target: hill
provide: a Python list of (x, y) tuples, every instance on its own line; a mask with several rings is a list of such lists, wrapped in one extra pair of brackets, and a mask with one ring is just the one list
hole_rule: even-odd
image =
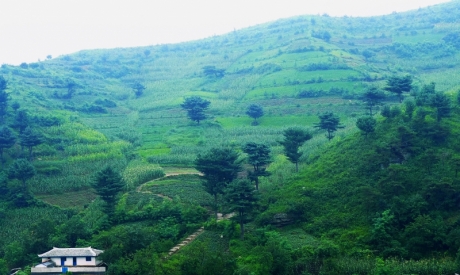
[[(140, 185), (168, 174), (197, 173), (193, 168), (197, 154), (219, 147), (230, 147), (239, 151), (246, 142), (255, 141), (270, 146), (274, 161), (269, 168), (271, 176), (261, 179), (261, 208), (246, 242), (220, 243), (226, 249), (213, 260), (231, 266), (230, 270), (258, 269), (256, 253), (246, 246), (260, 245), (263, 253), (280, 253), (294, 261), (295, 255), (284, 238), (297, 234), (309, 242), (303, 249), (314, 249), (296, 260), (310, 263), (325, 248), (325, 261), (338, 255), (359, 256), (369, 252), (374, 257), (433, 258), (444, 253), (450, 257), (454, 256), (455, 234), (447, 240), (443, 236), (453, 233), (457, 212), (450, 209), (456, 205), (456, 168), (444, 164), (455, 158), (457, 123), (455, 117), (436, 123), (433, 106), (419, 104), (420, 118), (409, 119), (405, 109), (385, 120), (382, 116), (373, 137), (361, 138), (355, 126), (356, 119), (365, 113), (364, 93), (372, 88), (383, 89), (390, 77), (410, 75), (413, 80), (412, 92), (403, 95), (409, 101), (421, 95), (429, 83), (436, 82), (436, 90), (449, 95), (453, 103), (460, 86), (458, 79), (460, 50), (460, 2), (453, 2), (408, 12), (368, 18), (302, 16), (280, 20), (201, 40), (177, 44), (110, 50), (88, 50), (49, 60), (17, 66), (1, 65), (0, 74), (7, 80), (8, 108), (3, 122), (19, 137), (27, 125), (42, 135), (40, 144), (32, 146), (31, 161), (37, 173), (27, 181), (27, 188), (22, 188), (18, 179), (7, 179), (8, 167), (20, 158), (28, 157), (19, 142), (4, 151), (4, 175), (0, 188), (4, 191), (2, 196), (0, 256), (6, 259), (9, 267), (32, 263), (36, 254), (50, 246), (104, 245), (106, 260), (121, 270), (145, 253), (160, 255), (206, 220), (210, 198), (194, 174), (147, 184), (139, 193)], [(285, 159), (280, 142), (283, 131), (289, 127), (311, 128), (325, 111), (336, 113), (345, 126), (330, 143), (322, 130), (311, 130), (313, 137), (301, 149), (300, 174), (295, 174), (294, 166)], [(95, 174), (108, 164), (120, 171), (127, 184), (115, 211), (116, 218), (106, 216), (92, 186)], [(198, 124), (188, 119), (180, 104), (194, 95), (210, 101), (207, 118)], [(444, 241), (423, 245), (433, 253), (415, 253), (431, 235), (411, 243), (407, 236), (433, 222), (446, 223), (445, 231), (433, 236)], [(383, 243), (376, 242), (376, 223), (390, 218), (389, 230), (404, 232)], [(282, 233), (267, 227), (275, 214), (285, 213), (295, 226)], [(265, 112), (255, 127), (246, 112), (250, 104), (259, 104)], [(399, 107), (398, 96), (386, 91), (385, 104)], [(224, 222), (208, 228), (232, 233), (233, 224)], [(394, 163), (394, 149), (404, 156), (404, 165)], [(168, 262), (173, 266), (184, 264), (194, 255)], [(393, 249), (393, 253), (373, 252), (379, 246)], [(201, 248), (206, 255), (214, 252), (204, 241)], [(236, 255), (247, 255), (238, 262), (228, 254), (229, 249)], [(260, 272), (281, 274), (272, 260), (272, 269)], [(446, 192), (455, 197), (441, 203)], [(212, 243), (216, 243), (215, 235), (208, 233)], [(166, 195), (169, 199), (151, 194)], [(421, 206), (408, 206), (410, 202)]]

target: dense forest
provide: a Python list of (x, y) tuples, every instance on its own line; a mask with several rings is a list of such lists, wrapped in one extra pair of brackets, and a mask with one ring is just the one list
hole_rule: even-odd
[(374, 17), (331, 17), (326, 14), (292, 17), (192, 42), (110, 50), (87, 50), (34, 63), (23, 63), (18, 66), (3, 64), (0, 69), (0, 274), (8, 274), (12, 268), (23, 268), (18, 274), (30, 274), (30, 267), (39, 262), (37, 255), (56, 247), (94, 247), (105, 251), (100, 257), (108, 266), (108, 274), (450, 274), (460, 273), (460, 143), (460, 130), (460, 1), (447, 3), (407, 12)]

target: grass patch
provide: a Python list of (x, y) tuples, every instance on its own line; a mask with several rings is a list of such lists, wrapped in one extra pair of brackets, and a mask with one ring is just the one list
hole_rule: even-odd
[(142, 191), (146, 191), (150, 192), (154, 194), (161, 194), (166, 196), (175, 200), (179, 200), (185, 203), (192, 204), (197, 204), (203, 206), (208, 206), (212, 205), (213, 201), (212, 196), (205, 191), (201, 182), (200, 176), (196, 175), (178, 175), (163, 178), (149, 183), (143, 186)]
[(271, 117), (265, 116), (258, 119), (259, 125), (257, 126), (250, 126), (253, 120), (252, 118), (248, 117), (226, 117), (216, 118), (216, 121), (219, 122), (222, 126), (224, 128), (244, 127), (245, 126), (258, 128), (265, 127), (282, 127), (298, 125), (311, 125), (319, 121), (317, 116), (289, 116)]
[(82, 189), (84, 190), (72, 191), (67, 192), (64, 194), (42, 194), (36, 195), (37, 198), (51, 205), (58, 206), (62, 208), (81, 208), (85, 205), (87, 205), (93, 201), (97, 196), (93, 189)]

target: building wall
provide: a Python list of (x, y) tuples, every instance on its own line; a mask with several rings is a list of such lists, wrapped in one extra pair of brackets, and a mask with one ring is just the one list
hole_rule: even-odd
[[(104, 267), (68, 267), (68, 272), (72, 272), (74, 274), (105, 274), (106, 268)], [(43, 275), (48, 274), (62, 274), (62, 267), (46, 268), (40, 268), (32, 267), (31, 269), (31, 273), (34, 274), (39, 274)]]
[[(86, 261), (86, 257), (77, 257), (77, 266), (96, 266), (96, 259), (95, 257), (91, 257), (91, 261)], [(71, 267), (72, 265), (73, 267), (73, 257), (66, 257), (65, 266)], [(61, 257), (54, 257), (50, 259), (57, 264), (55, 265), (57, 266), (61, 266)]]

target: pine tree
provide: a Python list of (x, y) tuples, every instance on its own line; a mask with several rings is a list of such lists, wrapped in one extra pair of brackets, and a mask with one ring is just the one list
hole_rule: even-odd
[(217, 214), (218, 206), (217, 197), (219, 194), (223, 194), (225, 187), (237, 177), (237, 173), (241, 170), (241, 165), (237, 161), (239, 157), (238, 153), (232, 149), (228, 148), (213, 148), (204, 154), (198, 154), (197, 158), (195, 161), (195, 168), (203, 174), (205, 190), (214, 197), (214, 201), (217, 220)]
[(16, 114), (12, 127), (18, 129), (19, 131), (19, 133), (21, 133), (27, 128), (29, 124), (29, 120), (28, 113), (24, 110), (19, 110)]
[(327, 131), (326, 137), (330, 140), (334, 137), (333, 133), (339, 129), (345, 127), (341, 125), (340, 124), (340, 120), (338, 116), (336, 116), (331, 112), (327, 112), (319, 116), (320, 120), (320, 122), (315, 124), (314, 128), (319, 128)]
[(0, 121), (3, 122), (3, 120), (7, 112), (9, 96), (7, 92), (6, 91), (8, 87), (7, 81), (5, 80), (3, 76), (0, 76)]
[(16, 159), (12, 164), (8, 170), (8, 174), (10, 178), (14, 178), (20, 180), (22, 183), (23, 190), (26, 191), (27, 189), (26, 181), (31, 178), (36, 174), (36, 171), (34, 167), (28, 160), (24, 159)]
[(367, 116), (366, 117), (362, 117), (357, 119), (356, 126), (365, 134), (366, 138), (368, 134), (373, 132), (375, 131), (376, 121), (373, 117)]
[(311, 134), (299, 128), (289, 128), (284, 131), (283, 136), (284, 134), (284, 140), (279, 142), (280, 144), (284, 146), (284, 152), (286, 156), (290, 161), (296, 165), (296, 172), (298, 172), (298, 162), (302, 154), (299, 150), (300, 146), (306, 141), (312, 138)]
[(257, 194), (252, 186), (250, 181), (246, 180), (235, 180), (228, 185), (225, 190), (225, 199), (229, 206), (231, 212), (236, 212), (238, 221), (240, 225), (241, 239), (244, 239), (244, 225), (247, 221), (248, 215), (255, 207), (258, 200)]
[(33, 147), (34, 147), (43, 143), (43, 136), (38, 132), (29, 127), (27, 127), (20, 135), (19, 137), (21, 146), (28, 148), (29, 159), (30, 161), (32, 160), (33, 152)]
[(249, 142), (244, 145), (242, 149), (248, 156), (248, 163), (252, 165), (254, 170), (250, 173), (249, 178), (255, 182), (256, 186), (256, 190), (258, 190), (259, 181), (258, 176), (267, 176), (271, 174), (267, 172), (265, 166), (272, 162), (270, 155), (270, 149), (267, 145)]
[(387, 91), (397, 94), (400, 100), (401, 103), (403, 99), (402, 93), (406, 92), (410, 92), (412, 88), (412, 77), (409, 75), (407, 75), (402, 77), (394, 76), (390, 77), (387, 81), (387, 85), (384, 89)]
[(373, 108), (381, 104), (384, 98), (385, 98), (385, 94), (382, 91), (375, 87), (370, 87), (363, 95), (363, 100), (366, 104), (366, 109), (368, 109), (371, 116), (373, 115)]
[(96, 190), (96, 192), (105, 203), (105, 211), (108, 216), (111, 219), (114, 212), (117, 199), (117, 195), (122, 191), (125, 185), (122, 177), (113, 167), (107, 166), (100, 171), (96, 173), (92, 183), (92, 187)]
[(5, 127), (7, 126), (2, 126), (0, 129), (0, 155), (1, 167), (3, 168), (4, 159), (3, 157), (4, 149), (11, 148), (16, 142), (16, 137), (9, 127)]

